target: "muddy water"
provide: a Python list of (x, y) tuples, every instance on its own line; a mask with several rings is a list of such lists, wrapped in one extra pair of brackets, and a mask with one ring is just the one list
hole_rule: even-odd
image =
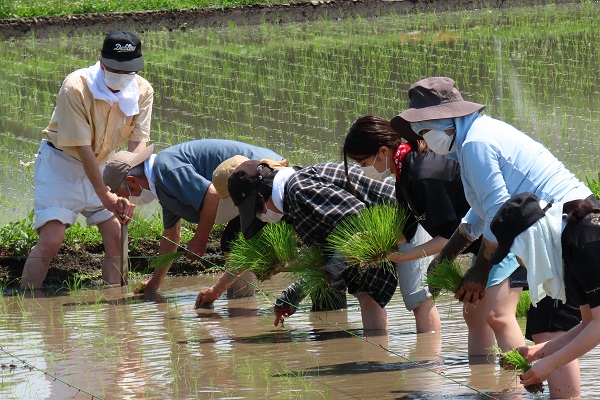
[[(1, 298), (0, 362), (5, 365), (0, 371), (0, 399), (82, 399), (94, 396), (109, 399), (205, 399), (321, 398), (338, 399), (407, 398), (418, 399), (469, 398), (532, 399), (511, 375), (484, 359), (469, 361), (466, 355), (466, 329), (458, 304), (443, 298), (438, 303), (443, 320), (442, 335), (414, 333), (414, 320), (397, 295), (388, 306), (391, 332), (386, 336), (364, 338), (356, 300), (349, 298), (349, 310), (314, 314), (300, 312), (286, 320), (284, 328), (274, 328), (269, 293), (277, 293), (289, 283), (285, 277), (278, 276), (262, 285), (264, 291), (255, 297), (235, 300), (219, 299), (213, 309), (197, 314), (192, 308), (198, 290), (213, 283), (216, 276), (167, 278), (160, 295), (136, 298), (125, 288), (78, 292), (68, 295), (27, 298), (11, 296)], [(600, 398), (600, 388), (595, 384), (598, 349), (581, 359), (583, 398)]]

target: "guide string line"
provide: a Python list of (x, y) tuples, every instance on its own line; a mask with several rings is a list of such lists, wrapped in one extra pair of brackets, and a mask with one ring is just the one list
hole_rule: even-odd
[[(86, 391), (76, 386), (65, 381), (54, 375), (35, 366), (23, 359), (5, 350), (1, 344), (0, 347), (0, 351), (21, 363), (25, 368), (29, 368), (30, 371), (34, 370), (38, 371), (51, 378), (55, 381), (58, 381), (64, 384), (73, 389), (77, 389), (77, 393), (75, 395), (82, 393), (86, 394), (90, 396), (92, 400), (95, 399), (103, 400), (102, 398)], [(8, 368), (14, 369), (17, 367), (12, 363)], [(5, 368), (4, 363), (2, 368)]]

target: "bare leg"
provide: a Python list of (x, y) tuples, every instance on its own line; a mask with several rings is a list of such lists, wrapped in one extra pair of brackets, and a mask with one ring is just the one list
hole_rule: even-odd
[[(250, 283), (256, 282), (256, 277), (251, 271), (245, 271), (239, 275), (227, 289), (227, 299), (249, 297), (255, 295), (255, 288)], [(226, 271), (225, 274), (230, 275)]]
[(106, 283), (114, 285), (120, 285), (121, 280), (120, 263), (121, 250), (120, 239), (121, 235), (120, 224), (117, 219), (114, 217), (98, 225), (99, 230), (103, 239), (105, 253), (102, 270), (102, 278)]
[(364, 330), (376, 331), (388, 332), (388, 320), (385, 308), (381, 308), (377, 302), (370, 296), (366, 294), (358, 296), (358, 299), (360, 306), (363, 325)]
[(26, 261), (22, 274), (20, 286), (23, 289), (27, 288), (34, 289), (40, 288), (46, 277), (52, 258), (59, 250), (65, 235), (66, 225), (56, 220), (52, 220), (43, 225), (39, 231), (39, 239), (36, 245), (32, 249)]
[(434, 332), (441, 332), (441, 326), (440, 317), (436, 306), (432, 299), (428, 298), (413, 310), (415, 318), (416, 328), (417, 333)]
[(472, 304), (468, 304), (463, 307), (463, 316), (468, 328), (468, 352), (469, 356), (487, 356), (490, 352), (490, 348), (495, 345), (495, 341), (494, 332), (485, 320), (486, 318), (486, 305), (487, 295), (483, 300), (474, 305)]
[[(580, 376), (580, 370), (578, 359), (564, 365), (556, 370), (548, 379), (548, 383), (551, 399), (565, 399), (576, 398), (581, 395)], [(559, 331), (555, 332), (548, 332), (532, 335), (533, 339), (536, 344), (548, 341), (565, 333), (564, 331)]]
[(486, 289), (486, 321), (494, 332), (499, 347), (504, 351), (525, 345), (525, 339), (516, 318), (516, 309), (522, 292), (522, 288), (510, 288), (509, 278), (499, 284), (490, 287)]

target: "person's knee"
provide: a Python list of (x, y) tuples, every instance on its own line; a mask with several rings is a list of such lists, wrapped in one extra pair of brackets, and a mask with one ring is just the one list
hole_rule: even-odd
[(66, 227), (57, 221), (51, 221), (42, 227), (39, 232), (39, 238), (35, 249), (43, 255), (53, 255), (57, 253), (61, 246), (64, 239), (64, 235)]

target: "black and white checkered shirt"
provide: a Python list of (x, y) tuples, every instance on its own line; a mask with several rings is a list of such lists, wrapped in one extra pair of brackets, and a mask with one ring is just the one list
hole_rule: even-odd
[[(284, 206), (285, 221), (291, 224), (305, 244), (325, 245), (327, 236), (338, 222), (368, 206), (384, 202), (392, 203), (396, 202), (395, 186), (392, 180), (376, 181), (366, 177), (358, 165), (349, 165), (349, 178), (357, 193), (356, 198), (351, 192), (347, 181), (343, 162), (318, 164), (298, 170), (285, 185)], [(397, 279), (394, 272), (382, 267), (364, 269), (356, 267), (350, 267), (342, 274), (348, 286), (348, 292), (352, 294), (368, 293), (382, 308), (390, 301), (397, 287)]]

